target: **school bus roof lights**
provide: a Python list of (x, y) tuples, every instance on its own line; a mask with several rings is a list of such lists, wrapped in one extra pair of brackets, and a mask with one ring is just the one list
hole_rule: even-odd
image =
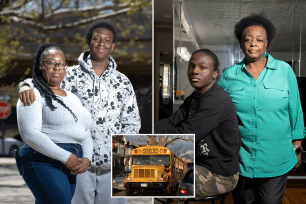
[[(151, 147), (149, 146), (147, 147), (148, 149), (133, 150), (133, 153), (136, 154), (143, 154), (141, 153), (146, 154), (153, 154), (158, 153), (158, 149), (151, 149)], [(159, 152), (161, 154), (170, 154), (170, 150), (164, 149), (160, 149)]]

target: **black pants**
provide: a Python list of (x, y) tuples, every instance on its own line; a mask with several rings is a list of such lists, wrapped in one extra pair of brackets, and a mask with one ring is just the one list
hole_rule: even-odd
[(236, 188), (232, 192), (233, 198), (235, 204), (282, 204), (282, 202), (284, 195), (287, 182), (287, 174), (280, 176), (276, 177), (264, 178), (250, 178), (244, 177), (240, 175), (238, 183)]

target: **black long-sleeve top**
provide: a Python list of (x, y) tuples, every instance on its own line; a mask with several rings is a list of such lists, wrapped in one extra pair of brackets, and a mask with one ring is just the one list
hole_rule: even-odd
[[(195, 134), (196, 158), (196, 163), (206, 168), (210, 171), (219, 175), (227, 176), (231, 176), (239, 172), (239, 151), (241, 144), (241, 140), (238, 127), (238, 121), (235, 107), (229, 95), (216, 83), (206, 92), (198, 97), (194, 91), (190, 96), (189, 95), (179, 109), (172, 115), (168, 118), (157, 122), (154, 126), (154, 133), (181, 134)], [(190, 107), (193, 99), (195, 100), (194, 112), (189, 116)]]

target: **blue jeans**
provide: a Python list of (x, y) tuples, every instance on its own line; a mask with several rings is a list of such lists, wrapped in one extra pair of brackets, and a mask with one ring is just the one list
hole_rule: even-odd
[[(36, 199), (35, 204), (70, 204), (75, 191), (76, 183), (76, 176), (70, 173), (70, 171), (63, 163), (59, 161), (46, 156), (36, 151), (26, 144), (21, 148), (20, 153), (15, 156), (17, 166), (19, 171), (21, 175), (32, 192)], [(82, 150), (81, 145), (77, 144), (57, 144), (57, 145), (81, 158), (83, 154)]]

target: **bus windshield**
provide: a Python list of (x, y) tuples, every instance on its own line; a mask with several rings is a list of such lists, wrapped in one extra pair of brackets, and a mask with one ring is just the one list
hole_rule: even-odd
[(133, 156), (133, 165), (152, 164), (162, 165), (166, 165), (170, 164), (170, 156), (168, 155), (142, 155), (140, 156)]

